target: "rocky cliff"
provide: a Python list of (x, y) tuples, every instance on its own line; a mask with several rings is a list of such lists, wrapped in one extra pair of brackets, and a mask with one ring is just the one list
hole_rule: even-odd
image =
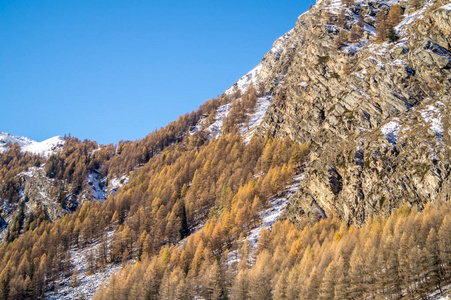
[[(312, 149), (306, 171), (306, 176), (297, 195), (291, 202), (285, 216), (293, 220), (306, 216), (314, 218), (336, 214), (352, 223), (360, 224), (375, 214), (389, 214), (392, 209), (404, 204), (421, 208), (429, 201), (448, 201), (450, 196), (450, 116), (449, 112), (451, 79), (451, 5), (431, 0), (415, 7), (413, 1), (399, 2), (404, 14), (393, 28), (399, 39), (391, 43), (377, 40), (375, 26), (377, 13), (382, 10), (386, 12), (398, 1), (365, 1), (344, 5), (339, 1), (322, 1), (298, 19), (294, 29), (286, 35), (277, 51), (277, 59), (268, 55), (272, 58), (270, 68), (262, 68), (260, 77), (274, 98), (258, 131), (261, 135), (268, 134), (282, 138), (288, 136), (301, 143), (310, 143)], [(359, 39), (350, 39), (351, 28), (357, 25), (359, 14), (364, 21)]]

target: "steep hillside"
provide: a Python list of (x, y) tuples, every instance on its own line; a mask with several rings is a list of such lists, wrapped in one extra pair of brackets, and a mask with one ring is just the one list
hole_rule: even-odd
[[(381, 40), (377, 20), (380, 11), (388, 12), (398, 1), (364, 1), (346, 5), (336, 2), (332, 6), (325, 0), (300, 17), (286, 44), (294, 46), (282, 51), (282, 56), (290, 57), (283, 64), (287, 70), (279, 73), (284, 76), (282, 85), (276, 85), (275, 100), (271, 105), (260, 129), (260, 133), (280, 137), (289, 136), (298, 142), (311, 142), (311, 157), (307, 164), (306, 177), (298, 194), (298, 200), (291, 202), (287, 216), (293, 220), (302, 216), (318, 216), (317, 211), (338, 215), (349, 222), (361, 224), (371, 216), (378, 214), (389, 215), (392, 209), (405, 203), (421, 208), (428, 202), (446, 202), (449, 198), (450, 187), (449, 172), (449, 150), (450, 140), (448, 107), (450, 103), (451, 55), (450, 51), (451, 13), (449, 6), (439, 2), (426, 1), (416, 8), (414, 1), (398, 2), (403, 12), (395, 21), (388, 20), (397, 36), (392, 42)], [(359, 14), (362, 21), (359, 25)]]
[(41, 143), (1, 133), (0, 158), (0, 239), (0, 299), (72, 299), (78, 297), (111, 299), (425, 299), (431, 294), (438, 295), (451, 289), (450, 147), (451, 29), (451, 4), (442, 0), (403, 0), (358, 1), (322, 0), (299, 17), (293, 29), (280, 37), (258, 65), (217, 98), (207, 101), (196, 111), (185, 115), (138, 141), (122, 141), (115, 145), (103, 145), (70, 137), (50, 139)]

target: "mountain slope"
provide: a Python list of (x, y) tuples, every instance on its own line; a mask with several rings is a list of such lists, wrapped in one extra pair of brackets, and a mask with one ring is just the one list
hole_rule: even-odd
[[(298, 48), (287, 66), (287, 72), (282, 86), (277, 92), (260, 129), (260, 133), (280, 137), (289, 136), (298, 142), (312, 142), (312, 149), (306, 175), (298, 195), (298, 200), (292, 203), (287, 216), (291, 218), (308, 215), (319, 206), (328, 215), (337, 214), (350, 222), (362, 224), (372, 215), (389, 214), (392, 209), (406, 203), (421, 208), (429, 201), (447, 201), (450, 189), (449, 170), (449, 99), (451, 58), (449, 37), (451, 14), (448, 7), (426, 2), (417, 10), (408, 2), (399, 2), (405, 13), (394, 27), (398, 32), (399, 40), (392, 43), (378, 41), (373, 27), (378, 11), (387, 10), (396, 1), (362, 1), (349, 8), (344, 7), (345, 19), (341, 27), (333, 23), (340, 17), (335, 7), (320, 3), (299, 19), (291, 36), (291, 45), (298, 41)], [(357, 26), (359, 13), (365, 16), (362, 37), (351, 44), (349, 36), (352, 26)]]
[[(95, 299), (226, 299), (298, 299), (300, 294), (304, 299), (375, 299), (426, 298), (428, 294), (449, 290), (451, 281), (451, 242), (449, 146), (450, 142), (450, 36), (451, 28), (449, 4), (438, 1), (354, 1), (324, 0), (299, 17), (294, 28), (277, 40), (258, 66), (240, 79), (222, 95), (139, 141), (100, 146), (93, 142), (67, 138), (62, 149), (44, 161), (24, 155), (15, 145), (1, 156), (8, 167), (15, 155), (25, 161), (9, 175), (11, 184), (6, 184), (15, 194), (2, 203), (1, 217), (7, 211), (7, 224), (0, 219), (0, 227), (16, 232), (0, 248), (0, 294), (6, 298), (76, 298), (79, 291), (91, 297), (104, 277), (126, 266), (95, 294)], [(282, 213), (287, 220), (278, 220)]]

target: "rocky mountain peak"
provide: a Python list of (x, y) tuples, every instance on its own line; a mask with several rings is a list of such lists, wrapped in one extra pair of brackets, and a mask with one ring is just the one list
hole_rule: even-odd
[[(306, 175), (296, 201), (289, 207), (287, 217), (294, 218), (301, 215), (310, 216), (312, 211), (319, 208), (328, 214), (335, 213), (354, 223), (361, 223), (374, 214), (389, 214), (392, 209), (405, 203), (421, 208), (428, 200), (443, 201), (449, 186), (449, 148), (448, 115), (451, 59), (450, 52), (450, 5), (427, 0), (418, 7), (411, 1), (366, 1), (344, 4), (340, 1), (320, 1), (311, 10), (300, 16), (293, 30), (288, 33), (283, 41), (274, 43), (275, 51), (264, 56), (271, 62), (261, 77), (274, 99), (257, 133), (261, 135), (268, 134), (282, 138), (288, 136), (301, 143), (310, 143), (313, 148)], [(380, 39), (377, 16), (380, 11), (389, 14), (390, 7), (399, 4), (403, 12), (396, 24), (389, 24), (395, 35), (392, 41)]]

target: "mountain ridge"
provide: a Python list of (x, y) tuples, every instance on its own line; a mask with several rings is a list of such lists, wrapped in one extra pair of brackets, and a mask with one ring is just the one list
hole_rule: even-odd
[(62, 136), (56, 136), (45, 140), (41, 142), (38, 142), (25, 137), (16, 136), (9, 133), (1, 132), (0, 130), (0, 153), (8, 151), (7, 143), (18, 143), (24, 152), (28, 152), (46, 157), (46, 158), (56, 151), (64, 145), (64, 140)]

